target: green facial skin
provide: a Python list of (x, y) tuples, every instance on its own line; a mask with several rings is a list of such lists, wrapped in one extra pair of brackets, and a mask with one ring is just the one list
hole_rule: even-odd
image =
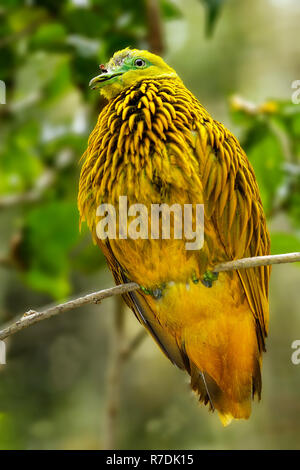
[(174, 69), (167, 65), (162, 58), (150, 52), (127, 48), (116, 53), (105, 66), (101, 66), (102, 73), (90, 81), (90, 87), (99, 89), (101, 95), (108, 100), (111, 100), (125, 89), (144, 79), (155, 79), (167, 77), (173, 77), (179, 79)]
[[(95, 77), (89, 82), (89, 86), (93, 89), (101, 88), (106, 85), (115, 83), (117, 82), (122, 83), (122, 75), (127, 72), (132, 71), (138, 70), (142, 70), (151, 66), (152, 64), (145, 58), (134, 57), (132, 58), (126, 58), (121, 66), (118, 67), (114, 66), (110, 67), (108, 63), (107, 71)], [(144, 65), (136, 65), (138, 61), (142, 61)]]

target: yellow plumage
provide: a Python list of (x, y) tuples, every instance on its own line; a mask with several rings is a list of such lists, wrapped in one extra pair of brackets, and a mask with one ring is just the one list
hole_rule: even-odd
[[(226, 424), (233, 418), (249, 418), (252, 396), (261, 394), (261, 354), (265, 347), (268, 324), (268, 294), (269, 266), (222, 273), (215, 279), (211, 274), (216, 263), (237, 258), (269, 254), (269, 237), (258, 189), (253, 170), (237, 140), (223, 125), (213, 119), (183, 84), (175, 72), (159, 57), (144, 51), (126, 49), (115, 54), (102, 74), (90, 83), (101, 86), (101, 91), (108, 100), (89, 139), (81, 173), (78, 203), (82, 221), (86, 220), (95, 240), (103, 251), (117, 283), (133, 281), (141, 285), (142, 289), (124, 296), (126, 302), (172, 362), (190, 374), (192, 388), (199, 393), (200, 400), (218, 410), (222, 422)], [(102, 241), (96, 237), (96, 209), (100, 203), (110, 203), (117, 207), (120, 196), (128, 196), (128, 206), (135, 203), (144, 204), (149, 210), (152, 203), (183, 204), (205, 204), (205, 236), (203, 249), (196, 251), (186, 251), (184, 240), (119, 239)]]

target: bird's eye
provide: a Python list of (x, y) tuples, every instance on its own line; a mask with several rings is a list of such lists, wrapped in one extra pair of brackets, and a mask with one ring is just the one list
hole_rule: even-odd
[(134, 63), (134, 65), (138, 67), (142, 67), (145, 66), (145, 62), (144, 60), (139, 58), (140, 59), (136, 59)]

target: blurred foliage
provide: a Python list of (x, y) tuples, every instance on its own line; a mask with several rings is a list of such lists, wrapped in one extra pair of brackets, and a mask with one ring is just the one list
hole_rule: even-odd
[[(37, 207), (23, 207), (22, 221), (18, 222), (23, 235), (18, 252), (24, 258), (17, 263), (23, 266), (23, 278), (31, 288), (48, 293), (58, 300), (70, 294), (70, 273), (72, 268), (71, 249), (80, 242), (78, 234), (78, 216), (76, 203), (78, 172), (77, 159), (83, 151), (90, 131), (99, 111), (99, 97), (88, 89), (89, 78), (97, 74), (96, 66), (110, 57), (114, 51), (128, 46), (137, 47), (146, 46), (147, 24), (145, 1), (117, 0), (110, 3), (108, 9), (106, 0), (96, 0), (84, 2), (60, 1), (41, 1), (27, 2), (17, 0), (5, 3), (0, 10), (0, 77), (7, 83), (7, 100), (10, 104), (0, 109), (1, 130), (0, 143), (0, 196), (25, 192), (33, 188), (38, 180), (47, 170), (52, 169), (57, 173), (55, 184), (40, 200)], [(164, 18), (177, 18), (180, 12), (171, 0), (162, 0), (161, 9)], [(76, 269), (85, 266), (85, 247), (81, 246), (76, 252)], [(95, 248), (94, 260), (100, 261)], [(41, 246), (47, 246), (47, 250), (41, 250)]]
[[(78, 162), (103, 103), (97, 94), (89, 91), (88, 82), (97, 73), (97, 66), (108, 59), (114, 51), (127, 46), (149, 48), (146, 0), (9, 0), (0, 4), (0, 79), (6, 82), (7, 104), (0, 107), (0, 257), (10, 261), (0, 271), (0, 318), (4, 322), (25, 309), (64, 299), (68, 296), (112, 284), (112, 279), (103, 275), (104, 260), (100, 250), (93, 246), (88, 231), (84, 228), (80, 235), (76, 200), (79, 171)], [(104, 388), (102, 371), (106, 371), (107, 339), (110, 328), (111, 305), (107, 301), (98, 314), (86, 307), (89, 322), (74, 313), (61, 317), (20, 334), (9, 350), (9, 367), (0, 369), (0, 449), (65, 447), (72, 448), (98, 448), (103, 428)], [(254, 167), (272, 234), (272, 253), (300, 251), (300, 106), (278, 99), (255, 105), (233, 98), (230, 107), (232, 122), (240, 133), (240, 140)], [(182, 380), (161, 356), (150, 357), (150, 339), (131, 369), (127, 368), (122, 395), (126, 405), (122, 411), (121, 440), (124, 447), (164, 448), (213, 446), (220, 436), (219, 425), (204, 409), (201, 417)], [(196, 36), (190, 51), (183, 48), (180, 74), (184, 80), (188, 73), (198, 85), (197, 96), (202, 99), (213, 89), (213, 103), (223, 102), (230, 87), (242, 80), (234, 76), (236, 65), (244, 60), (243, 53), (247, 46), (243, 28), (247, 18), (252, 16), (255, 27), (259, 18), (251, 1), (233, 3), (231, 11), (226, 0), (203, 0), (199, 1), (159, 0), (163, 27), (174, 21), (175, 27), (171, 43), (177, 40), (184, 28), (190, 4), (203, 10), (207, 33), (216, 37), (215, 50), (200, 31), (204, 23), (193, 25)], [(252, 439), (257, 425), (259, 443), (261, 439), (260, 427), (273, 424), (272, 382), (268, 381), (264, 393), (269, 395), (270, 409), (266, 408), (267, 418), (249, 423)], [(39, 196), (31, 202), (25, 201), (17, 206), (1, 207), (1, 199), (11, 195), (26, 195), (33, 190)], [(235, 445), (241, 433), (232, 430), (224, 441), (227, 446)], [(287, 291), (296, 285), (295, 275), (279, 280)], [(285, 406), (286, 415), (292, 420), (296, 409)], [(49, 172), (54, 176), (51, 184), (45, 185)], [(139, 327), (133, 318), (130, 333)], [(225, 56), (230, 65), (221, 70)], [(278, 299), (278, 309), (286, 306)], [(291, 304), (289, 314), (297, 310)], [(276, 225), (278, 217), (284, 221)]]
[(216, 22), (221, 11), (221, 9), (226, 0), (200, 0), (204, 5), (206, 9), (206, 32), (209, 37), (212, 33), (216, 24)]
[[(107, 61), (116, 50), (129, 46), (149, 48), (146, 0), (90, 0), (82, 1), (60, 0), (11, 0), (0, 4), (0, 77), (6, 84), (7, 104), (0, 107), (0, 207), (2, 197), (35, 193), (34, 201), (21, 203), (16, 207), (1, 207), (0, 257), (8, 258), (15, 286), (12, 292), (9, 286), (0, 288), (0, 317), (3, 322), (24, 308), (28, 297), (28, 308), (36, 302), (40, 305), (52, 300), (61, 301), (77, 290), (90, 290), (90, 286), (76, 286), (81, 273), (89, 279), (96, 272), (98, 289), (106, 282), (99, 280), (99, 270), (105, 261), (99, 249), (93, 246), (90, 235), (84, 227), (80, 235), (77, 195), (80, 166), (78, 162), (103, 103), (98, 94), (91, 92), (88, 86), (89, 80), (98, 73), (98, 64)], [(69, 391), (79, 377), (91, 369), (84, 362), (89, 356), (80, 355), (81, 343), (88, 344), (92, 341), (93, 332), (81, 325), (79, 334), (72, 335), (69, 322), (58, 318), (59, 334), (57, 340), (47, 325), (35, 343), (35, 352), (30, 361), (31, 365), (24, 373), (22, 360), (14, 360), (29, 349), (31, 333), (16, 348), (9, 358), (10, 365), (9, 374), (1, 373), (0, 398), (0, 449), (31, 447), (31, 440), (43, 448), (43, 435), (49, 446), (64, 430), (66, 414), (61, 425), (57, 421), (55, 433), (51, 436), (49, 421), (54, 406), (68, 408), (59, 395)], [(99, 368), (105, 370), (106, 352), (100, 362), (99, 338), (104, 331), (94, 328), (97, 336), (93, 374), (95, 378), (95, 402), (99, 400), (100, 381)], [(160, 7), (162, 18), (172, 20), (182, 16), (173, 0), (161, 0)], [(79, 328), (76, 316), (72, 323), (74, 330)], [(90, 422), (96, 419), (91, 407)], [(30, 398), (21, 403), (31, 389)], [(53, 176), (51, 185), (48, 177), (49, 171)], [(53, 344), (45, 349), (45, 342)], [(57, 376), (57, 371), (63, 370), (63, 374)], [(58, 362), (60, 357), (62, 361), (62, 369)], [(64, 325), (68, 325), (66, 335)]]
[(272, 254), (296, 251), (300, 251), (300, 107), (287, 101), (269, 101), (258, 106), (244, 101), (234, 96), (231, 102), (231, 116), (235, 123), (242, 127), (243, 133), (241, 143), (254, 168), (259, 187), (262, 200), (266, 214), (268, 218), (275, 217), (278, 213), (283, 212), (287, 215), (290, 223), (290, 232), (272, 233)]

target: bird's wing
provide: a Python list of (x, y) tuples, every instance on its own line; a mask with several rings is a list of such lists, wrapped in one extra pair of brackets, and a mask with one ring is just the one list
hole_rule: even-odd
[[(200, 401), (203, 401), (205, 405), (209, 403), (210, 409), (214, 411), (214, 406), (213, 401), (215, 394), (219, 395), (219, 389), (217, 385), (207, 373), (200, 371), (188, 356), (186, 352), (184, 343), (181, 339), (179, 344), (174, 336), (169, 334), (160, 324), (157, 317), (153, 312), (150, 306), (143, 295), (138, 291), (128, 292), (122, 296), (128, 307), (132, 310), (139, 321), (149, 332), (162, 351), (174, 365), (181, 369), (186, 369), (191, 377), (191, 385), (193, 389), (198, 392)], [(124, 271), (116, 259), (112, 251), (108, 239), (104, 242), (98, 239), (97, 242), (104, 254), (117, 285), (128, 282), (129, 281)]]
[[(216, 232), (219, 241), (224, 249), (225, 257), (221, 260), (212, 259), (213, 263), (228, 260), (265, 255), (270, 254), (270, 241), (258, 187), (253, 170), (237, 139), (218, 122), (211, 120), (202, 124), (200, 132), (204, 138), (206, 145), (196, 145), (196, 150), (200, 165), (200, 171), (204, 195), (206, 220), (210, 220)], [(248, 301), (256, 322), (259, 347), (264, 350), (264, 342), (268, 328), (268, 287), (270, 271), (270, 267), (264, 266), (239, 270), (238, 273)]]
[[(165, 329), (161, 326), (149, 305), (139, 291), (134, 291), (123, 294), (122, 296), (128, 307), (132, 310), (139, 321), (148, 331), (154, 339), (164, 354), (168, 357), (170, 361), (181, 369), (185, 368), (184, 359), (181, 352), (179, 349), (175, 339), (171, 335), (167, 335)], [(98, 238), (97, 243), (103, 252), (105, 256), (116, 283), (117, 285), (129, 282), (132, 282), (127, 277), (125, 272), (115, 257), (112, 251), (108, 240), (104, 241), (99, 240)]]

